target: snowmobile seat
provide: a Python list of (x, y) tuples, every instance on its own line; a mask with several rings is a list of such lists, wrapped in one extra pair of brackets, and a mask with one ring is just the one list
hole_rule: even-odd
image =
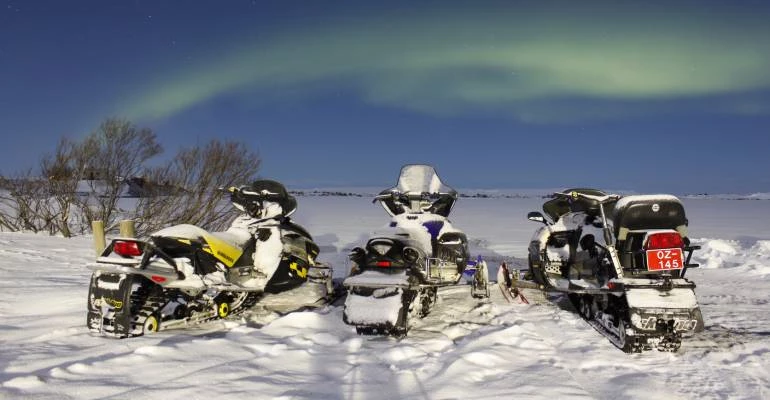
[(678, 231), (683, 238), (687, 237), (687, 221), (683, 205), (676, 196), (666, 195), (635, 195), (621, 198), (616, 204), (613, 215), (614, 233), (618, 242), (617, 248), (621, 250), (629, 232), (635, 230), (666, 229), (672, 229)]

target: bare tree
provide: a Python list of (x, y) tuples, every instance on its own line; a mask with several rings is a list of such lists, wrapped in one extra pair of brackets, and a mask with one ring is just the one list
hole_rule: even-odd
[(40, 163), (40, 169), (46, 183), (48, 195), (50, 196), (48, 213), (52, 221), (52, 233), (59, 232), (66, 237), (72, 236), (74, 227), (82, 234), (88, 226), (82, 219), (83, 215), (76, 210), (79, 203), (78, 190), (78, 184), (83, 178), (87, 164), (87, 160), (83, 150), (83, 146), (66, 138), (61, 138), (53, 155), (44, 155)]
[(12, 180), (4, 176), (0, 176), (0, 231), (15, 231), (19, 230), (17, 224), (15, 206), (16, 203), (13, 196)]
[[(255, 179), (260, 163), (260, 157), (241, 143), (213, 140), (203, 147), (197, 146), (180, 150), (177, 155), (163, 166), (151, 169), (145, 167), (145, 162), (162, 151), (154, 133), (148, 129), (139, 129), (124, 119), (107, 119), (98, 129), (80, 142), (61, 139), (54, 153), (44, 155), (40, 162), (40, 175), (33, 175), (31, 171), (12, 179), (0, 177), (0, 229), (17, 231), (24, 230), (69, 236), (88, 231), (93, 220), (103, 220), (108, 231), (115, 229), (119, 217), (134, 217), (137, 221), (137, 233), (146, 234), (165, 226), (181, 223), (195, 224), (207, 229), (221, 229), (237, 214), (225, 199), (226, 193), (217, 188), (249, 183)], [(124, 192), (127, 179), (143, 184), (143, 194), (134, 210), (120, 210), (118, 202)]]
[(260, 159), (257, 153), (250, 151), (243, 143), (213, 140), (204, 147), (199, 146), (183, 149), (170, 161), (165, 165), (150, 171), (146, 180), (152, 184), (149, 190), (151, 195), (141, 198), (136, 212), (137, 230), (138, 234), (146, 234), (165, 226), (181, 223), (194, 224), (210, 230), (222, 229), (236, 214), (231, 205), (224, 201), (226, 193), (216, 188), (245, 184), (254, 180), (260, 165)]
[(80, 209), (88, 223), (94, 220), (103, 220), (107, 230), (115, 229), (118, 210), (118, 201), (124, 186), (124, 179), (141, 174), (146, 161), (162, 152), (162, 148), (157, 141), (155, 133), (151, 130), (146, 128), (139, 129), (127, 120), (112, 118), (102, 123), (98, 129), (87, 137), (80, 146), (80, 156), (86, 162), (83, 176), (88, 183), (88, 195), (81, 199)]
[(1, 178), (0, 183), (0, 218), (0, 227), (12, 231), (30, 231), (35, 232), (50, 231), (53, 218), (50, 211), (50, 206), (44, 180), (33, 176), (30, 170), (14, 178)]

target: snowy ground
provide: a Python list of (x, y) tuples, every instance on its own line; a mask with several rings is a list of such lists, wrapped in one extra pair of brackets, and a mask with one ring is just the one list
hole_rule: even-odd
[[(0, 398), (96, 399), (115, 398), (209, 399), (222, 394), (228, 398), (350, 399), (426, 398), (430, 399), (541, 398), (770, 398), (770, 201), (687, 199), (685, 203), (691, 223), (691, 234), (704, 248), (696, 258), (705, 267), (687, 272), (698, 285), (697, 291), (707, 331), (687, 340), (678, 354), (651, 352), (633, 355), (623, 354), (569, 310), (560, 297), (537, 300), (539, 293), (528, 293), (534, 305), (506, 304), (496, 289), (491, 302), (470, 299), (468, 286), (451, 287), (441, 291), (440, 303), (428, 317), (418, 322), (405, 339), (362, 337), (341, 322), (341, 307), (333, 306), (318, 311), (290, 314), (259, 328), (241, 320), (211, 323), (194, 329), (170, 331), (139, 338), (116, 340), (92, 335), (85, 329), (85, 308), (89, 272), (83, 265), (94, 257), (89, 238), (64, 239), (26, 234), (0, 233)], [(507, 259), (518, 265), (536, 224), (525, 220), (526, 211), (539, 210), (540, 199), (460, 199), (451, 220), (474, 240), (474, 251), (494, 260)], [(301, 197), (296, 220), (305, 225), (321, 244), (325, 260), (337, 265), (336, 276), (345, 276), (344, 255), (367, 234), (387, 222), (384, 211), (364, 198)]]

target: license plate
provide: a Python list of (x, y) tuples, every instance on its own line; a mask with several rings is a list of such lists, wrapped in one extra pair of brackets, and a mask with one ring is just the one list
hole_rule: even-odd
[(647, 264), (648, 271), (673, 270), (683, 269), (683, 253), (681, 248), (673, 248), (671, 249), (646, 250)]

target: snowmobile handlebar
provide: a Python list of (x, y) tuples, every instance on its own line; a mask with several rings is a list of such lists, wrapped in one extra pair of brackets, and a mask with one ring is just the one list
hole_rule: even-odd
[(560, 197), (567, 198), (576, 199), (580, 198), (596, 202), (600, 204), (604, 204), (616, 201), (622, 196), (618, 195), (612, 194), (602, 196), (592, 195), (575, 191), (569, 193), (557, 192), (553, 193), (555, 197)]
[(274, 193), (262, 193), (256, 192), (248, 186), (244, 185), (239, 187), (234, 186), (226, 187), (220, 187), (216, 190), (228, 193), (232, 196), (247, 196), (249, 199), (261, 201), (273, 201), (278, 202), (283, 199), (282, 195)]
[(404, 193), (396, 191), (391, 191), (386, 193), (382, 193), (374, 197), (373, 203), (377, 201), (381, 201), (391, 199), (395, 201), (399, 201), (407, 203), (411, 200), (435, 200), (440, 198), (445, 193), (433, 192), (424, 192), (418, 193), (414, 192)]

